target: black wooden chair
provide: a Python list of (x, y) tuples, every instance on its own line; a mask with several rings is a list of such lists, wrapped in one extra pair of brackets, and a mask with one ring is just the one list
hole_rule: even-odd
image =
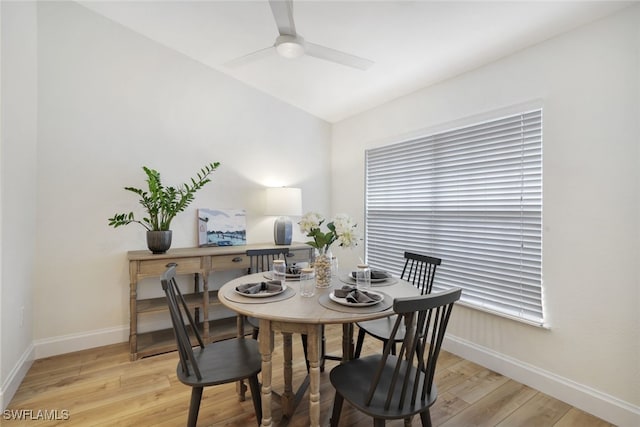
[[(192, 391), (187, 426), (192, 427), (196, 426), (202, 394), (204, 387), (228, 383), (248, 379), (258, 424), (260, 424), (262, 416), (260, 389), (258, 381), (258, 374), (261, 370), (261, 358), (256, 341), (242, 338), (231, 339), (212, 343), (205, 345), (184, 298), (175, 281), (176, 264), (169, 264), (167, 269), (161, 277), (161, 282), (168, 304), (180, 359), (177, 369), (177, 377), (183, 383), (192, 387)], [(196, 349), (192, 348), (192, 343), (189, 336), (189, 330), (194, 335), (197, 342)], [(189, 328), (185, 323), (180, 306), (188, 318)]]
[[(350, 404), (362, 412), (374, 418), (374, 427), (384, 426), (387, 419), (405, 419), (405, 426), (413, 415), (420, 414), (422, 426), (431, 426), (430, 407), (437, 399), (437, 387), (433, 383), (437, 360), (453, 306), (462, 294), (459, 288), (440, 293), (395, 299), (393, 309), (396, 314), (392, 332), (383, 353), (351, 360), (334, 368), (330, 373), (330, 380), (336, 391), (331, 421), (331, 427), (338, 426), (343, 401), (347, 400)], [(413, 325), (413, 333), (405, 334), (398, 356), (390, 354), (394, 339), (402, 324)]]
[[(246, 251), (246, 255), (249, 257), (250, 265), (248, 272), (250, 274), (269, 271), (274, 260), (284, 258), (285, 260), (289, 253), (289, 248), (285, 247), (281, 248), (251, 249)], [(253, 327), (252, 334), (253, 339), (257, 339), (259, 332), (259, 319), (248, 317), (247, 322)]]
[[(430, 294), (432, 289), (434, 279), (437, 266), (441, 265), (441, 259), (420, 254), (408, 252), (404, 252), (405, 264), (400, 278), (410, 282), (419, 289), (422, 295)], [(357, 323), (359, 330), (354, 356), (356, 359), (360, 356), (365, 336), (367, 334), (383, 342), (384, 347), (389, 338), (395, 320), (395, 316), (390, 316), (392, 317)], [(395, 341), (399, 342), (403, 340), (404, 329), (402, 327)], [(395, 344), (392, 347), (392, 354), (395, 354)]]

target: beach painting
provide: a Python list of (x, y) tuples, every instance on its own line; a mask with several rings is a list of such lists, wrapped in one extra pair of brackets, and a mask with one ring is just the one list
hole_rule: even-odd
[(198, 227), (199, 247), (212, 246), (227, 246), (246, 245), (246, 211), (243, 209), (198, 209)]

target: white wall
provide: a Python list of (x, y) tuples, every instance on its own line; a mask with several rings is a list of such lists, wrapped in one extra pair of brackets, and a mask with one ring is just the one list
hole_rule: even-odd
[[(449, 331), (449, 348), (623, 426), (640, 424), (640, 322), (639, 318), (640, 200), (640, 87), (639, 83), (640, 5), (616, 15), (525, 50), (491, 64), (336, 124), (333, 130), (332, 153), (332, 209), (363, 215), (364, 149), (454, 125), (468, 123), (520, 104), (540, 101), (544, 108), (543, 260), (545, 313), (550, 330), (535, 328), (463, 307), (457, 307)], [(341, 254), (341, 264), (354, 263), (363, 250)]]
[(37, 48), (36, 41), (36, 5), (30, 2), (12, 3), (2, 2), (1, 39), (1, 82), (0, 187), (0, 237), (0, 407), (4, 408), (7, 402), (6, 396), (11, 396), (30, 365), (33, 357), (32, 313), (33, 275), (35, 260), (36, 187), (37, 170), (35, 163), (37, 134), (36, 61)]
[[(129, 299), (127, 250), (146, 249), (144, 229), (136, 225), (115, 229), (109, 228), (107, 219), (114, 213), (138, 209), (137, 197), (123, 190), (124, 185), (145, 186), (142, 164), (159, 170), (166, 184), (177, 185), (187, 180), (208, 162), (221, 161), (221, 166), (207, 186), (197, 194), (194, 203), (173, 221), (173, 247), (197, 247), (196, 208), (247, 208), (249, 243), (272, 241), (273, 217), (263, 216), (263, 190), (266, 186), (285, 185), (302, 187), (304, 209), (329, 209), (329, 158), (330, 126), (325, 122), (263, 94), (133, 32), (74, 3), (41, 2), (38, 6), (39, 135), (38, 142), (38, 265), (34, 296), (36, 357), (75, 349), (79, 346), (99, 345), (128, 339)], [(301, 162), (301, 154), (311, 160)]]

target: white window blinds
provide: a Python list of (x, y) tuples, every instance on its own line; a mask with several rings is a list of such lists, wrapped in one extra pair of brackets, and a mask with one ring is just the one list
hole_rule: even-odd
[(442, 258), (443, 262), (435, 274), (434, 289), (463, 288), (462, 302), (486, 310), (540, 325), (543, 321), (541, 282), (542, 164), (542, 110), (536, 110), (366, 151), (366, 259), (370, 265), (387, 269), (397, 274), (401, 272), (404, 251), (411, 251)]

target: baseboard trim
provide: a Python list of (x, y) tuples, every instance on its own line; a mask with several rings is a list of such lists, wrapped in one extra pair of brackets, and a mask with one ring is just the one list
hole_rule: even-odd
[(81, 333), (60, 336), (34, 341), (35, 358), (38, 359), (97, 347), (129, 341), (128, 340), (129, 326), (122, 326), (120, 327), (108, 328)]
[(640, 425), (640, 407), (592, 388), (494, 351), (490, 349), (448, 334), (443, 345), (444, 349), (459, 356), (513, 379), (596, 416), (606, 421), (621, 427), (635, 427)]
[(34, 361), (34, 347), (32, 343), (28, 347), (9, 374), (6, 381), (0, 386), (0, 408), (4, 411), (12, 399)]

